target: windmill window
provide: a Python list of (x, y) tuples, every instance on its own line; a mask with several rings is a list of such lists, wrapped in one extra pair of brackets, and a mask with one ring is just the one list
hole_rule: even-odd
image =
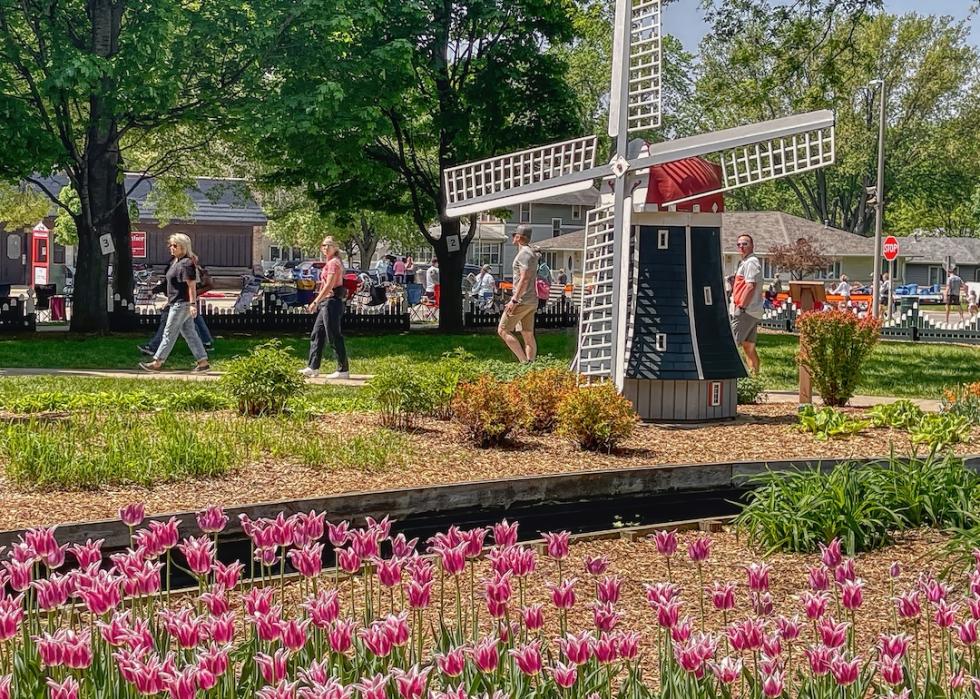
[(710, 306), (714, 304), (713, 303), (712, 291), (710, 286), (705, 286), (703, 289), (704, 297), (704, 301), (706, 306)]
[(661, 229), (662, 230), (658, 230), (658, 249), (668, 249), (669, 237), (669, 231)]
[(709, 407), (719, 407), (722, 402), (722, 382), (715, 381), (710, 383), (709, 388)]
[(663, 333), (657, 333), (655, 339), (655, 343), (656, 351), (661, 352), (665, 352), (667, 349), (667, 335)]

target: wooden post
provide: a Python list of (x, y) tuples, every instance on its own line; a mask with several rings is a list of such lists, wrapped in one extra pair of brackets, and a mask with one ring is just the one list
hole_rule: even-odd
[[(826, 303), (826, 291), (822, 282), (790, 281), (791, 297), (798, 307), (801, 315), (806, 312), (814, 310), (817, 302)], [(799, 371), (799, 390), (798, 399), (800, 406), (813, 403), (811, 378), (808, 371), (801, 365)]]

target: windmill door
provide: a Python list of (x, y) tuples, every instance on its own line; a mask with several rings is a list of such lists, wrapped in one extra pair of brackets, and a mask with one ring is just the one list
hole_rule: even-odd
[(26, 235), (22, 232), (11, 232), (0, 230), (0, 284), (22, 285), (26, 283), (27, 256), (26, 241)]

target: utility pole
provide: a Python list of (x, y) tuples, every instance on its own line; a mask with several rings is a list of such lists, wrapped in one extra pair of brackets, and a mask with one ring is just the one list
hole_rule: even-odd
[(881, 284), (882, 260), (882, 238), (884, 199), (885, 130), (887, 92), (885, 82), (881, 77), (872, 81), (869, 86), (877, 85), (880, 89), (879, 135), (877, 173), (877, 183), (874, 189), (875, 219), (874, 264), (872, 295), (872, 314), (874, 318), (880, 318), (880, 311), (879, 300)]

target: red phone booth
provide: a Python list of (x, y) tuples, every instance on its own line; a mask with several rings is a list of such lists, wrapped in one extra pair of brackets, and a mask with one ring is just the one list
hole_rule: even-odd
[(32, 286), (49, 283), (50, 275), (50, 231), (42, 222), (32, 229), (30, 238), (29, 253), (30, 280)]

